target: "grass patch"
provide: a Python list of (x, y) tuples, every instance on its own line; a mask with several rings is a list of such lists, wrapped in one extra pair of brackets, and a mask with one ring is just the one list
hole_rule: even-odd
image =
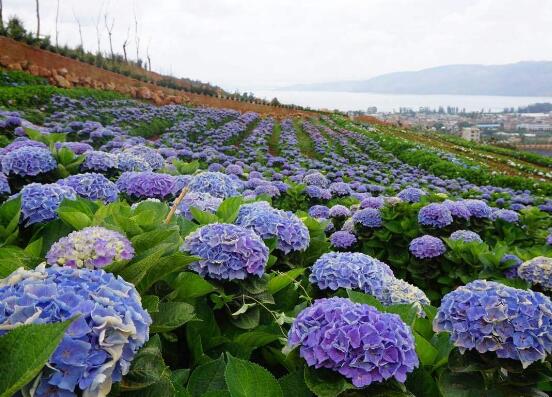
[(268, 151), (271, 155), (275, 156), (279, 156), (281, 150), (280, 145), (281, 127), (280, 123), (276, 122), (274, 125), (272, 133), (268, 140)]
[(310, 137), (303, 129), (302, 125), (301, 120), (296, 118), (294, 121), (294, 127), (296, 131), (296, 135), (298, 142), (298, 146), (302, 154), (308, 158), (312, 158), (319, 159), (320, 155), (314, 149), (314, 143)]
[(132, 136), (140, 136), (146, 138), (157, 137), (164, 133), (167, 129), (171, 128), (174, 124), (171, 120), (160, 118), (155, 118), (150, 122), (143, 122), (132, 126), (129, 130), (129, 134)]

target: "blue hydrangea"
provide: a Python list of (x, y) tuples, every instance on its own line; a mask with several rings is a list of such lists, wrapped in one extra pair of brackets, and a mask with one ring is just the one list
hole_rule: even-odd
[(210, 212), (211, 213), (215, 213), (220, 205), (222, 203), (223, 199), (217, 197), (213, 197), (208, 193), (188, 192), (179, 204), (177, 208), (177, 213), (181, 215), (187, 219), (191, 220), (193, 217), (191, 213), (190, 208), (196, 208), (202, 211)]
[(129, 171), (133, 171), (137, 172), (144, 171), (152, 171), (152, 168), (147, 161), (143, 159), (143, 158), (127, 152), (122, 152), (117, 154), (116, 159), (117, 167), (119, 170), (124, 172)]
[(218, 172), (204, 172), (195, 176), (188, 185), (191, 191), (203, 193), (208, 193), (214, 197), (225, 198), (238, 195), (239, 184), (228, 175)]
[(364, 208), (366, 209), (361, 209), (357, 211), (353, 214), (352, 219), (355, 225), (356, 226), (360, 226), (366, 228), (378, 228), (382, 226), (382, 221), (381, 214), (379, 210), (374, 208)]
[(416, 258), (421, 259), (434, 258), (440, 256), (446, 252), (446, 248), (443, 242), (438, 238), (428, 235), (423, 236), (419, 237), (412, 240), (409, 245), (409, 250)]
[(309, 279), (310, 282), (317, 285), (322, 290), (327, 289), (336, 290), (340, 288), (353, 289), (360, 290), (377, 298), (381, 297), (383, 289), (389, 278), (394, 278), (393, 272), (388, 265), (380, 261), (365, 254), (354, 252), (331, 252), (322, 255), (313, 265)]
[(7, 195), (11, 194), (11, 189), (8, 182), (6, 175), (0, 172), (0, 196)]
[(102, 174), (94, 173), (84, 173), (70, 176), (57, 182), (60, 183), (59, 184), (73, 188), (78, 195), (89, 200), (100, 200), (106, 203), (115, 201), (118, 197), (119, 191), (116, 185), (104, 176)]
[(163, 199), (173, 194), (175, 182), (174, 177), (168, 174), (164, 174), (147, 171), (145, 172), (126, 172), (121, 175), (116, 184), (120, 191), (133, 198), (143, 199), (148, 198), (154, 198)]
[(62, 238), (52, 245), (46, 256), (48, 264), (53, 265), (54, 264), (78, 268), (84, 267), (91, 268), (101, 268), (110, 264), (116, 261), (130, 260), (134, 255), (134, 250), (129, 240), (119, 232), (101, 227), (95, 226), (76, 231)]
[(116, 158), (113, 154), (101, 151), (89, 151), (84, 154), (85, 158), (84, 162), (82, 163), (81, 168), (86, 171), (93, 171), (104, 172), (112, 170), (117, 167)]
[(364, 209), (365, 208), (369, 208), (380, 209), (384, 207), (385, 203), (384, 198), (382, 197), (368, 197), (364, 199), (363, 199), (360, 204), (360, 208)]
[(35, 396), (74, 396), (82, 394), (92, 396), (108, 395), (112, 383), (121, 381), (123, 375), (127, 373), (136, 352), (148, 340), (151, 317), (142, 307), (140, 297), (133, 285), (102, 270), (78, 269), (55, 266), (47, 269), (42, 265), (33, 270), (19, 269), (0, 282), (0, 334), (4, 334), (13, 328), (25, 323), (56, 323), (76, 317), (64, 336), (60, 344), (49, 359), (42, 372)]
[(498, 357), (519, 360), (524, 368), (536, 361), (545, 359), (552, 351), (552, 303), (549, 298), (540, 293), (512, 288), (496, 282), (481, 280), (476, 280), (444, 296), (432, 327), (437, 332), (450, 332), (453, 343), (463, 352), (474, 348), (480, 353), (495, 352)]
[(546, 244), (548, 245), (552, 245), (552, 233), (551, 233), (547, 236), (546, 240)]
[(310, 207), (308, 211), (309, 216), (316, 218), (319, 218), (328, 219), (330, 215), (329, 214), (329, 209), (327, 206), (321, 205), (315, 205), (311, 207)]
[(418, 215), (418, 221), (421, 225), (436, 228), (443, 228), (453, 223), (452, 215), (449, 209), (445, 206), (441, 204), (436, 203), (432, 203), (425, 206), (420, 209)]
[(518, 270), (519, 266), (524, 262), (517, 256), (512, 254), (506, 254), (501, 258), (500, 263), (501, 265), (505, 264), (509, 264), (511, 266), (510, 267), (506, 269), (503, 273), (507, 278), (512, 279), (518, 278)]
[(332, 195), (330, 191), (330, 190), (318, 187), (319, 186), (317, 186), (310, 185), (306, 187), (304, 191), (307, 196), (313, 199), (326, 200), (327, 200), (331, 199)]
[(1, 158), (2, 172), (8, 175), (29, 176), (35, 176), (40, 174), (49, 172), (57, 168), (57, 164), (54, 158), (48, 149), (38, 147), (28, 146), (26, 147), (22, 147), (8, 153)]
[(404, 189), (397, 194), (397, 195), (401, 200), (406, 201), (411, 203), (415, 203), (420, 201), (422, 197), (426, 195), (426, 192), (422, 190), (422, 189), (409, 187), (409, 188)]
[(92, 151), (93, 147), (90, 145), (86, 143), (82, 142), (60, 142), (56, 143), (56, 149), (66, 148), (70, 150), (77, 155), (79, 155), (83, 154), (88, 151)]
[(466, 243), (474, 242), (481, 243), (483, 242), (480, 236), (476, 233), (472, 231), (466, 230), (458, 230), (452, 233), (451, 232), (450, 239), (453, 240), (460, 240)]
[(243, 175), (244, 171), (242, 167), (240, 165), (236, 164), (231, 164), (226, 167), (225, 172), (228, 174), (239, 175), (237, 176)]
[(256, 196), (265, 195), (266, 195), (272, 198), (281, 196), (280, 195), (280, 190), (274, 185), (270, 183), (264, 183), (264, 184), (257, 186), (254, 190)]
[(349, 249), (354, 246), (357, 242), (357, 237), (352, 233), (347, 231), (341, 230), (342, 231), (337, 231), (331, 234), (329, 239), (332, 246), (338, 249)]
[(539, 256), (525, 262), (518, 267), (517, 272), (519, 277), (533, 285), (538, 285), (547, 290), (552, 290), (552, 258), (541, 256)]
[(343, 182), (334, 182), (329, 185), (329, 189), (332, 194), (338, 197), (349, 196), (352, 192), (351, 186), (347, 183)]
[(29, 138), (21, 138), (16, 138), (16, 139), (5, 147), (0, 149), (0, 155), (5, 155), (11, 152), (24, 147), (33, 147), (45, 149), (48, 149), (48, 146), (44, 143), (28, 139)]
[(466, 206), (462, 201), (457, 201), (445, 200), (442, 204), (448, 208), (453, 218), (457, 218), (467, 220), (470, 218), (471, 214), (469, 210)]
[(216, 224), (205, 225), (187, 236), (180, 250), (202, 258), (201, 260), (192, 263), (189, 268), (203, 276), (221, 280), (232, 280), (237, 279), (242, 280), (250, 276), (262, 276), (268, 260), (268, 248), (257, 234), (250, 230), (243, 227), (229, 224)]
[(351, 211), (346, 207), (342, 205), (337, 204), (337, 205), (332, 206), (329, 211), (329, 214), (331, 218), (339, 218), (344, 219), (342, 218), (347, 218), (351, 215)]
[(490, 218), (492, 213), (492, 209), (486, 202), (482, 200), (472, 199), (468, 199), (461, 202), (467, 207), (470, 212), (471, 216), (478, 218)]
[(22, 219), (26, 226), (37, 223), (46, 222), (57, 218), (57, 210), (64, 199), (76, 200), (76, 193), (71, 187), (61, 185), (56, 183), (52, 184), (44, 184), (32, 183), (25, 186), (20, 192), (21, 200), (21, 205)]
[(272, 208), (267, 202), (256, 202), (255, 203), (247, 204), (241, 206), (235, 223), (246, 228), (253, 230), (265, 240), (273, 238), (277, 238), (277, 249), (286, 254), (293, 251), (305, 251), (309, 245), (310, 237), (308, 229), (300, 219), (292, 213)]
[(416, 304), (418, 315), (422, 317), (425, 316), (422, 305), (429, 305), (430, 301), (422, 290), (415, 286), (410, 284), (404, 280), (392, 277), (394, 278), (388, 278), (381, 293), (377, 298), (381, 303), (387, 306), (399, 304)]
[(311, 172), (313, 173), (306, 174), (303, 178), (303, 183), (310, 186), (316, 186), (322, 188), (328, 188), (329, 184), (329, 180), (322, 174), (319, 172)]
[(364, 304), (354, 303), (348, 299), (335, 297), (327, 299), (318, 299), (310, 306), (301, 311), (293, 323), (288, 335), (288, 343), (290, 347), (299, 347), (300, 356), (304, 358), (308, 365), (317, 368), (327, 368), (337, 372), (351, 380), (356, 387), (362, 387), (394, 377), (398, 382), (404, 382), (408, 373), (414, 370), (419, 364), (412, 332), (398, 315), (378, 312), (374, 307)]
[(518, 222), (520, 217), (518, 213), (516, 211), (505, 209), (496, 209), (492, 212), (491, 217), (491, 219), (494, 220), (500, 219), (501, 220), (508, 223), (516, 223)]
[(164, 167), (165, 161), (162, 155), (158, 153), (155, 149), (142, 145), (136, 145), (124, 150), (124, 152), (137, 157), (141, 159), (147, 163), (152, 170), (158, 170)]

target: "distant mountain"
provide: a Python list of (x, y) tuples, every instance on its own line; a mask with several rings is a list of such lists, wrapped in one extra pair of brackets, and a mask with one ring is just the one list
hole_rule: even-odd
[(362, 81), (349, 81), (308, 84), (301, 84), (284, 88), (287, 90), (359, 92), (368, 92), (394, 94), (435, 94), (470, 95), (527, 96), (552, 96), (552, 61), (539, 61), (537, 62), (524, 62), (502, 65), (448, 65), (415, 71), (399, 72), (386, 74)]

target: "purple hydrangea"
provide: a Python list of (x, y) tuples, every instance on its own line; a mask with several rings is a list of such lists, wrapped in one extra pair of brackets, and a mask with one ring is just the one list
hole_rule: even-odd
[(519, 277), (533, 285), (539, 285), (545, 290), (552, 290), (552, 258), (541, 256), (539, 256), (525, 262), (520, 265), (517, 270)]
[(301, 311), (293, 323), (288, 336), (288, 344), (292, 347), (299, 346), (300, 355), (305, 359), (308, 365), (317, 368), (327, 368), (337, 372), (351, 380), (356, 387), (362, 387), (394, 377), (398, 382), (405, 382), (407, 374), (420, 365), (415, 350), (414, 338), (410, 329), (396, 314), (382, 313), (371, 306), (352, 302), (348, 299), (336, 297), (316, 300), (313, 305)]
[(309, 216), (316, 218), (319, 218), (328, 219), (330, 215), (329, 216), (329, 211), (330, 211), (328, 207), (323, 205), (315, 205), (311, 207), (310, 207), (308, 211)]
[(56, 144), (56, 149), (60, 149), (64, 147), (70, 150), (77, 155), (79, 155), (83, 154), (88, 151), (92, 151), (93, 147), (90, 145), (86, 143), (82, 142), (59, 142), (57, 143)]
[(360, 206), (361, 209), (368, 208), (380, 209), (384, 207), (385, 203), (384, 199), (381, 197), (367, 197), (361, 201)]
[(6, 175), (0, 172), (0, 196), (7, 195), (11, 194), (11, 189), (8, 182)]
[(191, 264), (190, 268), (204, 277), (207, 276), (214, 279), (225, 280), (244, 279), (250, 276), (262, 276), (268, 260), (268, 248), (257, 234), (250, 230), (243, 227), (230, 224), (217, 224), (205, 225), (187, 236), (180, 250), (203, 258)]
[(141, 171), (152, 171), (152, 169), (148, 162), (143, 158), (127, 152), (118, 153), (116, 158), (117, 168), (121, 171), (125, 172), (130, 171), (140, 172)]
[(94, 173), (84, 173), (70, 176), (57, 182), (60, 183), (59, 184), (73, 188), (78, 195), (89, 200), (100, 200), (106, 203), (115, 201), (118, 197), (119, 191), (116, 185), (104, 176), (102, 174)]
[(329, 184), (329, 180), (322, 174), (319, 172), (311, 172), (313, 173), (306, 174), (303, 178), (303, 183), (310, 186), (315, 186), (321, 188), (328, 188)]
[(164, 174), (148, 171), (144, 172), (126, 172), (121, 175), (116, 183), (120, 191), (131, 197), (140, 199), (153, 198), (163, 199), (173, 194), (175, 182), (174, 177), (168, 174)]
[(466, 230), (458, 230), (450, 234), (449, 238), (452, 240), (458, 240), (462, 241), (466, 243), (474, 242), (481, 243), (483, 242), (480, 236), (476, 233), (472, 231)]
[(503, 272), (504, 276), (508, 278), (509, 279), (513, 279), (518, 278), (518, 270), (519, 266), (524, 262), (517, 256), (512, 254), (506, 254), (501, 258), (500, 263), (501, 265), (507, 263), (511, 265), (510, 267)]
[(332, 246), (338, 249), (349, 249), (354, 246), (357, 242), (357, 238), (353, 233), (346, 231), (336, 231), (330, 235), (330, 242)]
[(8, 153), (1, 158), (2, 172), (8, 175), (31, 176), (35, 176), (40, 174), (49, 172), (57, 168), (57, 164), (54, 158), (48, 149), (38, 147), (28, 146), (26, 147), (22, 147)]
[(409, 250), (415, 257), (419, 259), (434, 258), (439, 256), (445, 253), (446, 248), (443, 242), (438, 238), (428, 235), (423, 236), (419, 237), (412, 240), (409, 245)]
[(548, 245), (552, 245), (552, 233), (551, 233), (547, 236), (546, 240), (546, 244)]
[(131, 155), (139, 158), (146, 162), (152, 170), (157, 170), (163, 168), (165, 161), (162, 155), (158, 153), (155, 149), (142, 145), (136, 145), (124, 150), (124, 153), (127, 153)]
[(110, 264), (116, 261), (130, 260), (134, 255), (134, 250), (130, 242), (125, 236), (118, 232), (98, 226), (87, 227), (79, 231), (72, 232), (67, 236), (62, 238), (52, 245), (46, 256), (48, 264), (52, 265), (56, 264), (76, 268), (86, 267), (87, 268), (101, 268)]
[(330, 190), (311, 185), (305, 188), (305, 193), (308, 197), (312, 199), (327, 200), (331, 199), (332, 195), (330, 191)]
[(177, 213), (190, 220), (193, 218), (191, 213), (190, 208), (196, 208), (202, 211), (210, 212), (211, 213), (215, 213), (220, 205), (222, 203), (223, 199), (217, 197), (213, 197), (208, 193), (188, 192), (181, 202), (179, 204), (177, 208)]
[(393, 272), (388, 265), (380, 261), (365, 254), (354, 252), (331, 252), (322, 255), (313, 265), (309, 279), (310, 282), (317, 285), (322, 290), (327, 289), (336, 290), (340, 288), (353, 289), (360, 290), (377, 298), (381, 297), (383, 289), (389, 277), (394, 278)]
[(448, 208), (453, 218), (458, 218), (462, 219), (467, 220), (470, 218), (471, 214), (469, 210), (466, 206), (462, 201), (459, 201), (445, 200), (442, 204)]
[(5, 155), (11, 152), (24, 147), (33, 147), (37, 148), (48, 149), (48, 146), (42, 142), (31, 140), (27, 138), (17, 138), (5, 147), (0, 149), (0, 155)]
[(116, 158), (113, 154), (101, 151), (89, 151), (84, 154), (85, 158), (81, 168), (86, 171), (93, 171), (104, 172), (112, 170), (117, 167)]
[(470, 212), (471, 216), (478, 218), (490, 218), (492, 213), (492, 209), (486, 202), (482, 200), (472, 199), (468, 199), (461, 202), (467, 207)]
[(254, 191), (256, 196), (265, 195), (266, 195), (272, 198), (281, 196), (280, 195), (280, 190), (274, 185), (270, 183), (265, 183), (255, 187)]
[(277, 238), (277, 249), (287, 254), (293, 251), (305, 251), (309, 245), (310, 237), (308, 229), (298, 217), (292, 213), (272, 208), (267, 202), (256, 202), (255, 203), (247, 204), (241, 206), (235, 223), (239, 225), (254, 231), (264, 239)]
[(228, 174), (239, 175), (237, 176), (243, 175), (244, 171), (242, 167), (240, 165), (236, 164), (231, 164), (226, 167), (225, 172)]
[(501, 220), (508, 223), (517, 223), (519, 220), (519, 215), (520, 214), (515, 211), (506, 209), (496, 209), (492, 212), (491, 217), (491, 219), (494, 220), (500, 219)]
[(220, 172), (204, 172), (195, 176), (188, 185), (191, 191), (203, 193), (208, 193), (214, 197), (225, 198), (238, 195), (239, 184), (229, 176)]
[(50, 184), (44, 184), (32, 183), (25, 186), (20, 192), (21, 200), (21, 205), (22, 219), (27, 226), (37, 223), (46, 222), (57, 218), (57, 210), (64, 199), (76, 200), (76, 193), (71, 187), (61, 185), (56, 183)]
[(351, 211), (346, 207), (338, 204), (331, 207), (329, 211), (329, 216), (332, 218), (338, 218), (342, 219), (347, 218), (351, 215)]
[(136, 352), (149, 339), (149, 327), (152, 321), (148, 313), (142, 308), (140, 296), (132, 284), (103, 270), (77, 269), (56, 266), (46, 269), (43, 264), (33, 270), (19, 269), (0, 282), (0, 335), (20, 325), (28, 323), (56, 323), (75, 318), (43, 370), (37, 387), (36, 396), (75, 396), (83, 391), (85, 395), (108, 395), (112, 383), (121, 381), (123, 375), (127, 373)]
[(496, 282), (481, 280), (476, 280), (445, 295), (432, 325), (436, 332), (450, 332), (453, 343), (463, 352), (475, 348), (479, 353), (494, 352), (500, 358), (507, 358), (521, 361), (524, 368), (536, 361), (545, 359), (552, 351), (552, 303), (549, 298), (540, 293), (512, 288)]
[(406, 201), (412, 203), (416, 203), (420, 201), (422, 197), (426, 195), (426, 192), (421, 189), (417, 188), (410, 187), (405, 189), (404, 189), (397, 194), (397, 195), (401, 200)]
[(443, 228), (453, 223), (452, 215), (448, 207), (442, 204), (434, 203), (425, 206), (420, 209), (418, 215), (418, 221), (421, 225), (436, 228)]
[(381, 214), (379, 210), (374, 208), (367, 208), (356, 211), (351, 218), (356, 226), (360, 226), (366, 228), (378, 228), (382, 226), (382, 221)]
[(343, 182), (334, 182), (329, 185), (329, 189), (332, 194), (338, 197), (342, 197), (350, 195), (352, 192), (351, 186), (347, 183)]

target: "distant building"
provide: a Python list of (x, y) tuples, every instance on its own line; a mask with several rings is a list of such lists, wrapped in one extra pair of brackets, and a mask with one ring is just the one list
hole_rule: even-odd
[(480, 142), (481, 136), (479, 128), (473, 127), (464, 127), (461, 132), (461, 137), (466, 140), (471, 141)]
[(501, 128), (501, 124), (493, 123), (479, 123), (481, 124), (477, 124), (477, 128), (478, 128), (483, 131), (497, 131)]
[(517, 125), (517, 130), (522, 130), (534, 132), (547, 132), (552, 131), (552, 124), (546, 123), (522, 123)]

